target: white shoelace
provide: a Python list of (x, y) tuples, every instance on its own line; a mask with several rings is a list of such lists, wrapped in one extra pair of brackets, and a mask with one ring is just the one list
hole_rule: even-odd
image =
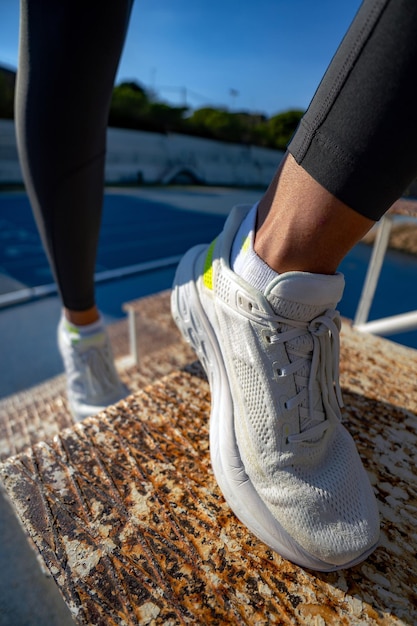
[[(306, 335), (311, 336), (313, 341), (313, 350), (302, 349), (302, 341), (297, 348), (286, 346), (287, 354), (297, 358), (276, 371), (277, 376), (287, 376), (294, 375), (297, 388), (301, 388), (297, 395), (286, 401), (286, 408), (290, 410), (299, 407), (301, 421), (302, 425), (300, 433), (288, 436), (288, 441), (292, 443), (299, 443), (317, 440), (330, 427), (330, 420), (341, 420), (340, 410), (343, 406), (342, 395), (339, 382), (339, 358), (340, 352), (339, 333), (341, 326), (339, 312), (330, 309), (310, 322), (300, 322), (286, 319), (279, 316), (268, 317), (268, 321), (277, 324), (277, 332), (270, 335), (267, 340), (272, 344), (287, 344)], [(324, 412), (313, 409), (317, 403), (317, 394), (320, 394)], [(298, 372), (307, 365), (309, 368), (309, 374), (308, 378)], [(292, 326), (289, 330), (280, 331), (281, 326)], [(306, 400), (308, 408), (300, 405)], [(256, 311), (257, 315), (263, 317), (260, 311)]]

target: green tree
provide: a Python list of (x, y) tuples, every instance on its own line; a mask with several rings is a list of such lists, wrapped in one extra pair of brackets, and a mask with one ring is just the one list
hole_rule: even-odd
[(303, 111), (299, 110), (290, 110), (271, 117), (267, 123), (267, 134), (269, 137), (269, 146), (275, 148), (285, 150), (286, 147), (295, 131), (303, 115)]
[(292, 110), (278, 114), (269, 119), (263, 115), (246, 112), (231, 112), (226, 109), (210, 107), (203, 107), (195, 111), (186, 119), (187, 107), (175, 107), (156, 100), (154, 95), (135, 82), (124, 82), (114, 88), (110, 109), (109, 124), (117, 127), (137, 129), (159, 132), (179, 132), (231, 142), (251, 144), (279, 149), (285, 149), (303, 114), (301, 110)]
[(200, 134), (204, 136), (227, 141), (237, 142), (241, 141), (242, 135), (244, 128), (237, 114), (231, 113), (224, 109), (218, 109), (209, 107), (205, 107), (195, 111), (188, 119), (188, 126), (193, 130), (195, 134)]
[(148, 115), (148, 119), (152, 126), (164, 131), (171, 131), (182, 132), (184, 125), (184, 116), (188, 109), (187, 107), (173, 107), (164, 103), (155, 102), (150, 104)]
[(112, 96), (109, 119), (109, 125), (124, 128), (140, 129), (159, 132), (174, 131), (181, 132), (183, 125), (183, 119), (188, 107), (173, 107), (167, 104), (154, 101), (152, 96), (142, 87), (136, 83), (132, 82), (124, 82), (114, 88)]
[(148, 114), (150, 109), (150, 101), (146, 90), (136, 83), (126, 82), (115, 87), (113, 91), (110, 109), (109, 121), (109, 125), (124, 128), (139, 128), (143, 127), (144, 120)]

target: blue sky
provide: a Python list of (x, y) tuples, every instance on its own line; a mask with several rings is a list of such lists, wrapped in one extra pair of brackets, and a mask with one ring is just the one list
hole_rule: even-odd
[[(291, 108), (306, 108), (326, 68), (360, 4), (360, 0), (259, 0), (252, 2), (236, 0), (135, 0), (127, 38), (116, 81), (135, 80), (154, 89), (159, 98), (174, 104), (182, 104), (184, 100), (192, 107), (212, 105), (272, 114)], [(17, 0), (0, 0), (0, 63), (15, 68), (17, 61), (19, 9)], [(231, 96), (232, 89), (239, 93)]]

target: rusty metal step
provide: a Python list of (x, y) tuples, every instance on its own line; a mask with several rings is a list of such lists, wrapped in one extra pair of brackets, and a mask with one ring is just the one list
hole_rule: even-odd
[(39, 443), (26, 452), (1, 464), (1, 478), (22, 522), (50, 570), (77, 623), (85, 625), (148, 624), (222, 624), (391, 625), (417, 623), (417, 535), (415, 529), (417, 510), (416, 454), (417, 450), (417, 352), (372, 336), (359, 335), (345, 323), (342, 334), (342, 383), (346, 404), (344, 414), (377, 493), (382, 519), (381, 545), (367, 561), (351, 570), (319, 575), (290, 564), (264, 546), (234, 517), (217, 487), (211, 469), (208, 446), (209, 386), (198, 367), (175, 371), (108, 410), (59, 434), (50, 443)]

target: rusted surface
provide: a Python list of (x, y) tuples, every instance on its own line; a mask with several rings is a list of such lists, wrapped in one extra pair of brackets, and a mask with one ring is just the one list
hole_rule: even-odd
[[(394, 203), (387, 213), (400, 216), (411, 218), (406, 220), (394, 221), (391, 226), (388, 243), (388, 247), (398, 251), (413, 255), (417, 254), (417, 224), (414, 219), (417, 218), (417, 200), (402, 198)], [(373, 245), (375, 241), (379, 226), (378, 224), (373, 228), (363, 237), (362, 242)]]
[(401, 198), (394, 203), (390, 208), (388, 212), (394, 215), (401, 215), (406, 216), (413, 217), (417, 218), (417, 200), (413, 199), (406, 198)]
[[(141, 348), (141, 358), (139, 366), (126, 367), (122, 359), (129, 351), (128, 323), (125, 319), (108, 326), (108, 330), (111, 343), (121, 378), (132, 394), (150, 383), (180, 367), (194, 358), (191, 349), (182, 342), (179, 333), (171, 319), (168, 291), (154, 296), (141, 299), (133, 303), (140, 316)], [(0, 401), (0, 461), (17, 454), (38, 442), (51, 439), (64, 429), (73, 425), (73, 420), (69, 410), (65, 390), (65, 375), (60, 375), (37, 386), (4, 399)]]
[[(391, 227), (388, 243), (389, 248), (405, 253), (415, 255), (417, 254), (417, 223), (407, 220), (404, 222), (394, 223)], [(376, 237), (378, 230), (378, 225), (377, 227), (368, 232), (362, 240), (362, 242), (371, 245), (375, 244)]]
[(134, 310), (136, 314), (136, 327), (138, 346), (139, 364), (143, 358), (163, 349), (176, 345), (181, 349), (182, 341), (178, 330), (172, 318), (170, 310), (170, 299), (171, 291), (169, 290), (152, 296), (131, 302), (126, 303), (123, 307), (124, 311)]
[(175, 372), (102, 414), (60, 434), (51, 444), (37, 444), (27, 453), (2, 464), (2, 478), (25, 526), (35, 542), (79, 624), (225, 624), (388, 625), (417, 623), (417, 535), (415, 528), (417, 509), (416, 453), (417, 449), (417, 353), (373, 337), (359, 336), (346, 325), (342, 335), (342, 384), (345, 392), (347, 425), (355, 437), (378, 496), (382, 518), (382, 544), (366, 562), (348, 571), (318, 575), (295, 566), (272, 553), (235, 518), (221, 496), (211, 470), (208, 445), (209, 387), (197, 368), (192, 372)]
[[(73, 420), (69, 410), (65, 390), (65, 376), (61, 375), (49, 380), (34, 387), (0, 400), (0, 461), (20, 452), (37, 442), (52, 438), (56, 434), (73, 424)], [(128, 355), (129, 346), (127, 322), (123, 320), (109, 326), (108, 330), (113, 352), (116, 358)]]
[(68, 407), (65, 395), (65, 377), (60, 376), (29, 390), (11, 396), (0, 401), (0, 460), (3, 460), (24, 450), (36, 442), (51, 438), (61, 430), (69, 426), (73, 423)]
[(159, 358), (163, 363), (166, 359), (161, 356), (161, 350), (188, 356), (184, 360), (181, 355), (181, 366), (194, 357), (192, 350), (184, 343), (171, 314), (170, 305), (171, 289), (154, 295), (124, 304), (123, 308), (129, 315), (129, 323), (132, 359), (140, 370), (147, 369), (144, 367), (146, 359)]

